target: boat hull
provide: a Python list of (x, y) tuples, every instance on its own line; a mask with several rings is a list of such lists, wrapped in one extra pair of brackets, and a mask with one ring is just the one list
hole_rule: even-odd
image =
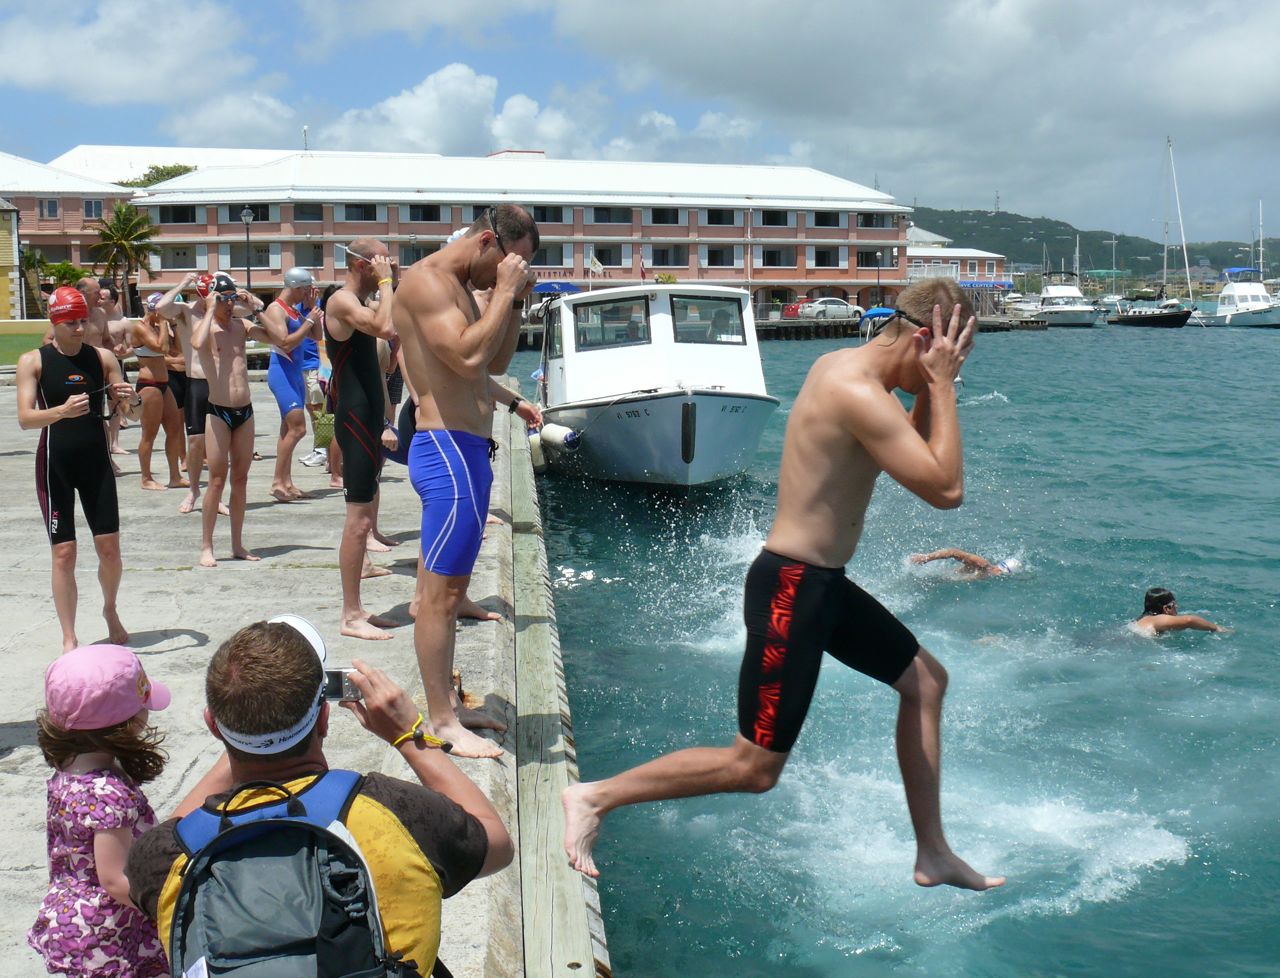
[(1138, 312), (1118, 313), (1107, 317), (1107, 322), (1112, 325), (1163, 328), (1180, 328), (1186, 325), (1192, 314), (1192, 310), (1186, 309), (1177, 310), (1159, 310), (1148, 312)]
[(1044, 320), (1049, 327), (1068, 328), (1084, 328), (1093, 327), (1099, 319), (1099, 312), (1095, 309), (1070, 309), (1056, 310), (1052, 308), (1042, 308), (1032, 317)]
[(572, 453), (544, 444), (544, 454), (550, 469), (595, 479), (683, 487), (708, 484), (744, 473), (753, 457), (764, 428), (779, 402), (769, 395), (698, 389), (631, 393), (609, 401), (576, 402), (543, 409), (544, 421), (573, 429), (580, 434), (580, 446)]
[(1245, 310), (1222, 314), (1214, 314), (1198, 313), (1196, 322), (1205, 326), (1228, 326), (1266, 328), (1280, 328), (1280, 305), (1265, 309)]

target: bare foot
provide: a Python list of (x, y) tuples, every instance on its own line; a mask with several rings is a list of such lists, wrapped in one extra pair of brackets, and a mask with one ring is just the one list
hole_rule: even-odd
[(391, 548), (375, 538), (375, 534), (370, 534), (366, 541), (366, 551), (376, 553), (384, 553), (389, 552)]
[(68, 636), (64, 634), (63, 643), (63, 653), (67, 652), (79, 646), (78, 638), (73, 634)]
[(458, 708), (457, 713), (459, 721), (464, 727), (471, 729), (491, 729), (501, 732), (507, 729), (506, 725), (499, 720), (479, 710), (464, 708)]
[(110, 459), (110, 463), (115, 477), (122, 475), (122, 471), (119, 466), (115, 463), (114, 459)]
[[(500, 621), (504, 618), (500, 613), (488, 610), (465, 595), (458, 607), (457, 617), (475, 619), (483, 621)], [(412, 613), (416, 609), (410, 609)]]
[(455, 757), (478, 758), (500, 758), (503, 753), (500, 745), (470, 732), (458, 723), (434, 725), (433, 731), (434, 735), (452, 744), (450, 754)]
[(219, 502), (217, 510), (219, 515), (224, 516), (231, 516), (230, 511), (226, 504), (222, 502)]
[(189, 492), (180, 504), (177, 511), (182, 514), (188, 514), (194, 511), (199, 498), (199, 494)]
[(288, 490), (282, 487), (274, 487), (270, 490), (270, 494), (277, 502), (288, 503), (294, 501), (294, 496), (288, 492)]
[(920, 886), (929, 887), (946, 884), (960, 888), (981, 891), (1000, 886), (1005, 883), (1005, 877), (987, 877), (977, 872), (957, 856), (949, 851), (935, 855), (927, 855), (922, 852), (918, 852), (914, 875), (915, 882)]
[(504, 525), (504, 520), (491, 513), (486, 516), (486, 525)]
[(567, 787), (561, 794), (565, 825), (564, 848), (570, 864), (576, 871), (593, 878), (598, 878), (600, 874), (593, 861), (592, 850), (599, 833), (602, 815), (598, 807), (591, 802), (591, 784), (574, 784)]
[(340, 489), (344, 488), (342, 477), (334, 478), (332, 476), (329, 482), (329, 487), (335, 489)]
[(233, 558), (237, 560), (253, 562), (261, 561), (261, 558), (248, 549), (242, 547), (238, 549), (233, 550)]
[(167, 487), (152, 479), (143, 479), (141, 482), (141, 489), (148, 491), (165, 491)]
[(389, 537), (376, 530), (371, 532), (371, 537), (375, 539), (386, 547), (391, 548), (399, 546), (402, 542)]
[(189, 488), (190, 484), (186, 478), (179, 477), (175, 479), (171, 479), (167, 485), (168, 488)]
[(116, 611), (104, 609), (103, 615), (108, 627), (108, 640), (111, 644), (122, 645), (128, 642), (129, 634), (121, 622)]
[(419, 600), (415, 592), (415, 596), (411, 599), (408, 610), (408, 613), (411, 619), (416, 620), (418, 614)]
[(210, 568), (217, 567), (217, 562), (211, 550), (202, 550), (201, 557), (199, 561), (199, 566)]
[(361, 578), (366, 579), (391, 575), (394, 572), (389, 568), (377, 566), (366, 560), (361, 573)]
[(399, 627), (402, 623), (394, 619), (384, 616), (376, 615), (362, 609), (360, 613), (360, 617), (374, 626), (383, 629)]
[(118, 455), (127, 455), (131, 453), (117, 444), (111, 446), (111, 454)]
[(313, 498), (309, 492), (302, 490), (295, 485), (289, 485), (286, 490), (293, 499), (309, 499)]
[(374, 625), (372, 621), (361, 618), (344, 620), (340, 629), (340, 634), (344, 636), (367, 640), (389, 640), (394, 637), (389, 633)]

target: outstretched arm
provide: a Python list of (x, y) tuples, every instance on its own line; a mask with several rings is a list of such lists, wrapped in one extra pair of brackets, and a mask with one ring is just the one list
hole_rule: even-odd
[(175, 319), (188, 314), (188, 305), (178, 300), (178, 295), (195, 284), (198, 277), (195, 273), (187, 273), (179, 283), (165, 294), (159, 301), (156, 307), (156, 312), (163, 317), (170, 319)]
[(966, 567), (979, 572), (989, 572), (992, 568), (992, 564), (981, 556), (963, 551), (956, 548), (946, 548), (927, 554), (913, 554), (910, 559), (913, 563), (922, 564), (943, 559), (948, 559), (958, 561)]
[(1161, 615), (1156, 618), (1155, 625), (1156, 631), (1162, 633), (1167, 631), (1182, 630), (1198, 630), (1216, 632), (1225, 631), (1222, 627), (1198, 615)]

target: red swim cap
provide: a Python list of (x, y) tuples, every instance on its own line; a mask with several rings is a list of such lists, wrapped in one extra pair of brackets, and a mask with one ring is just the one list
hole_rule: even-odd
[(214, 276), (208, 273), (204, 273), (197, 278), (196, 285), (196, 292), (202, 299), (208, 296)]
[(49, 298), (48, 305), (49, 317), (52, 323), (59, 324), (88, 318), (89, 314), (87, 303), (82, 294), (75, 288), (68, 286), (63, 286), (56, 289)]

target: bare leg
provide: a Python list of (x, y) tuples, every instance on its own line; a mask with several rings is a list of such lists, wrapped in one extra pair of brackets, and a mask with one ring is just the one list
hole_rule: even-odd
[(500, 757), (502, 752), (498, 744), (480, 737), (465, 728), (458, 714), (452, 680), (457, 609), (471, 576), (446, 576), (427, 571), (414, 632), (415, 647), (427, 697), (429, 721), (436, 735), (451, 743), (454, 755), (465, 757)]
[(592, 857), (592, 850), (603, 817), (615, 808), (643, 802), (729, 792), (764, 792), (773, 787), (790, 755), (766, 750), (737, 735), (731, 746), (720, 748), (691, 748), (668, 754), (602, 781), (570, 785), (562, 794), (565, 819), (565, 850), (571, 865), (586, 876), (599, 877)]
[(372, 615), (362, 607), (360, 588), (363, 566), (366, 560), (365, 544), (371, 525), (371, 503), (347, 503), (346, 518), (339, 550), (339, 560), (343, 601), (340, 634), (370, 640), (385, 640), (393, 637), (382, 629), (395, 623)]
[(230, 494), (230, 523), (232, 552), (234, 559), (257, 562), (259, 558), (245, 547), (243, 541), (243, 530), (247, 500), (247, 484), (250, 467), (253, 460), (255, 428), (254, 418), (250, 417), (247, 421), (231, 433), (230, 460), (231, 489)]
[(458, 617), (474, 619), (482, 621), (500, 621), (504, 618), (500, 613), (486, 609), (465, 594), (458, 608)]
[(122, 565), (119, 536), (118, 532), (93, 537), (99, 563), (98, 576), (103, 595), (103, 615), (108, 627), (108, 638), (112, 644), (125, 644), (130, 636), (118, 617), (117, 608), (117, 598), (122, 575)]
[(52, 590), (55, 608), (62, 632), (64, 652), (76, 647), (79, 643), (76, 634), (75, 625), (78, 600), (78, 590), (75, 575), (76, 557), (77, 551), (76, 540), (51, 545), (52, 563)]
[(917, 855), (914, 878), (920, 886), (950, 885), (973, 890), (983, 890), (1002, 885), (1005, 877), (988, 877), (978, 873), (952, 852), (944, 835), (940, 811), (940, 732), (942, 703), (948, 681), (945, 668), (922, 647), (910, 666), (894, 685), (901, 697), (896, 732), (896, 746), (910, 815), (917, 842)]
[(159, 430), (164, 412), (164, 393), (155, 388), (148, 387), (141, 390), (142, 403), (141, 430), (138, 452), (142, 490), (163, 491), (166, 487), (155, 480), (152, 475), (151, 464), (154, 442)]
[(342, 455), (338, 439), (334, 437), (331, 442), (327, 454), (330, 477), (330, 488), (343, 488), (342, 467)]
[(199, 563), (205, 567), (217, 567), (213, 551), (213, 534), (229, 470), (232, 435), (225, 422), (211, 414), (206, 421), (205, 445), (209, 470), (209, 480), (202, 507), (202, 551)]
[(108, 427), (110, 444), (110, 450), (111, 454), (128, 454), (128, 451), (119, 445), (119, 433), (124, 420), (122, 414), (118, 411), (114, 411), (108, 423)]
[(183, 430), (183, 421), (181, 412), (176, 403), (172, 391), (165, 390), (162, 417), (162, 424), (165, 434), (165, 449), (169, 470), (168, 488), (183, 488), (188, 486), (188, 481), (182, 477), (182, 467), (184, 463), (185, 434)]
[(296, 498), (291, 472), (294, 450), (305, 434), (306, 424), (303, 411), (299, 409), (290, 412), (282, 419), (277, 447), (276, 463), (270, 493), (279, 500), (284, 501)]
[(188, 436), (187, 455), (187, 470), (190, 490), (178, 508), (180, 513), (190, 513), (195, 509), (201, 495), (200, 482), (205, 462), (206, 434), (198, 434)]

